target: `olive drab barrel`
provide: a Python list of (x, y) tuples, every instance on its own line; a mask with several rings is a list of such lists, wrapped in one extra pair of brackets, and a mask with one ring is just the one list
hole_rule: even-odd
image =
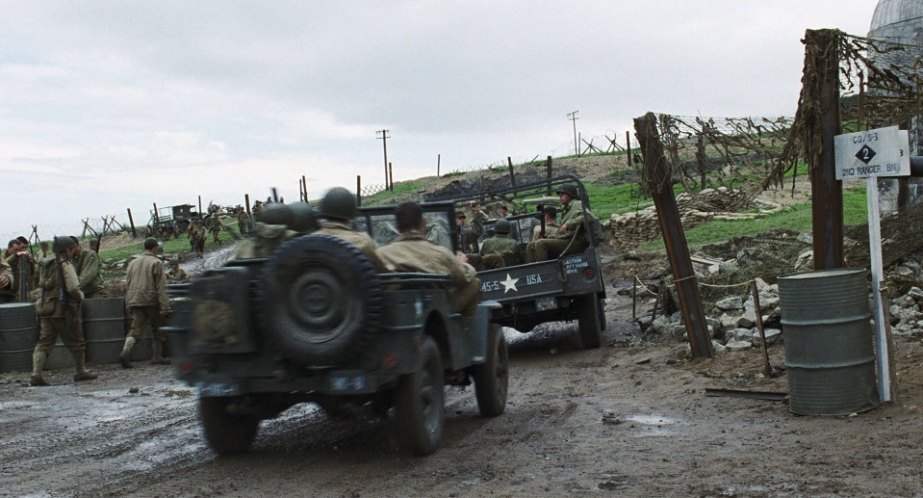
[(779, 278), (785, 351), (785, 363), (790, 393), (789, 408), (792, 413), (807, 415), (841, 415), (865, 411), (878, 406), (879, 399), (877, 394), (866, 270), (836, 269), (788, 275)]
[(9, 303), (0, 305), (0, 373), (17, 372), (25, 372), (30, 371), (32, 362), (32, 352), (37, 339), (37, 332), (34, 308), (33, 303)]
[(126, 331), (125, 326), (125, 303), (123, 298), (91, 298), (82, 302), (82, 320), (86, 350), (86, 361), (92, 363), (117, 363), (124, 343)]

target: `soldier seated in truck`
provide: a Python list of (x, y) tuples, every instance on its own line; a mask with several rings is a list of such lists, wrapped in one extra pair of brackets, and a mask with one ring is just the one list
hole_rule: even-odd
[(560, 186), (556, 193), (559, 197), (562, 207), (560, 224), (554, 236), (529, 243), (526, 250), (528, 263), (553, 259), (582, 252), (587, 248), (589, 244), (584, 225), (584, 217), (593, 215), (583, 207), (576, 185), (569, 184)]
[(505, 266), (520, 264), (519, 249), (518, 245), (514, 239), (510, 237), (510, 222), (506, 219), (500, 219), (494, 223), (493, 227), (494, 235), (485, 240), (481, 246), (480, 252), (482, 269), (490, 269), (501, 268)]

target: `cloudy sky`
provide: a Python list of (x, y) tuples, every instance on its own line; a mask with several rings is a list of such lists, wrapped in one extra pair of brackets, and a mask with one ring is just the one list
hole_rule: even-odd
[(298, 179), (305, 174), (312, 199), (334, 184), (354, 189), (356, 174), (367, 184), (383, 184), (385, 158), (376, 130), (389, 129), (388, 152), (396, 181), (435, 174), (438, 154), (443, 172), (481, 168), (489, 165), (573, 152), (573, 128), (567, 114), (578, 109), (577, 131), (584, 137), (624, 136), (634, 118), (648, 111), (707, 116), (793, 115), (798, 95), (804, 50), (800, 41), (806, 29), (835, 28), (864, 36), (878, 0), (758, 0), (380, 1), (0, 1), (0, 240), (27, 233), (37, 224), (42, 237), (81, 230), (81, 219), (113, 215), (127, 224), (126, 208), (131, 208), (137, 224), (145, 224), (153, 201), (162, 206), (196, 201), (241, 204), (244, 192), (264, 199), (275, 186), (288, 201), (298, 198)]

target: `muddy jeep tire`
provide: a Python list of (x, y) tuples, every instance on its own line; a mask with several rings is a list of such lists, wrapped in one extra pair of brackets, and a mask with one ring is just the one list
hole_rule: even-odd
[(484, 417), (493, 417), (501, 415), (505, 410), (507, 399), (509, 379), (508, 356), (507, 342), (501, 326), (491, 323), (488, 335), (488, 348), (485, 362), (473, 367), (473, 376), (477, 403), (480, 415)]
[(227, 408), (235, 402), (235, 397), (199, 397), (199, 412), (205, 438), (211, 448), (220, 455), (231, 455), (243, 453), (249, 451), (258, 429), (259, 420), (254, 416), (231, 413)]
[(379, 278), (371, 262), (358, 248), (339, 238), (321, 234), (314, 234), (295, 238), (285, 243), (274, 252), (266, 265), (260, 280), (260, 316), (268, 336), (283, 356), (299, 364), (312, 365), (338, 364), (353, 358), (363, 352), (370, 339), (377, 333), (382, 312), (382, 292)]
[(575, 303), (577, 309), (579, 334), (584, 349), (595, 349), (600, 347), (602, 334), (600, 320), (600, 303), (596, 295), (589, 295), (578, 298)]
[(444, 421), (444, 375), (439, 348), (431, 337), (425, 337), (419, 355), (419, 366), (415, 372), (401, 376), (395, 392), (395, 414), (397, 434), (402, 447), (418, 455), (430, 455), (437, 449), (442, 434)]

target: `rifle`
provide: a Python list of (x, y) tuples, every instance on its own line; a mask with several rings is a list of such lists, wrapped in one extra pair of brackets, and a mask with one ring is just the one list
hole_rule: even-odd
[(59, 251), (55, 250), (55, 259), (57, 275), (58, 277), (59, 301), (63, 306), (61, 309), (63, 310), (66, 326), (68, 331), (74, 331), (73, 314), (68, 312), (68, 306), (70, 298), (69, 294), (67, 291), (62, 266), (62, 262)]
[(29, 260), (23, 255), (19, 255), (17, 263), (19, 267), (18, 298), (18, 302), (28, 302), (30, 280), (28, 277), (29, 273)]

